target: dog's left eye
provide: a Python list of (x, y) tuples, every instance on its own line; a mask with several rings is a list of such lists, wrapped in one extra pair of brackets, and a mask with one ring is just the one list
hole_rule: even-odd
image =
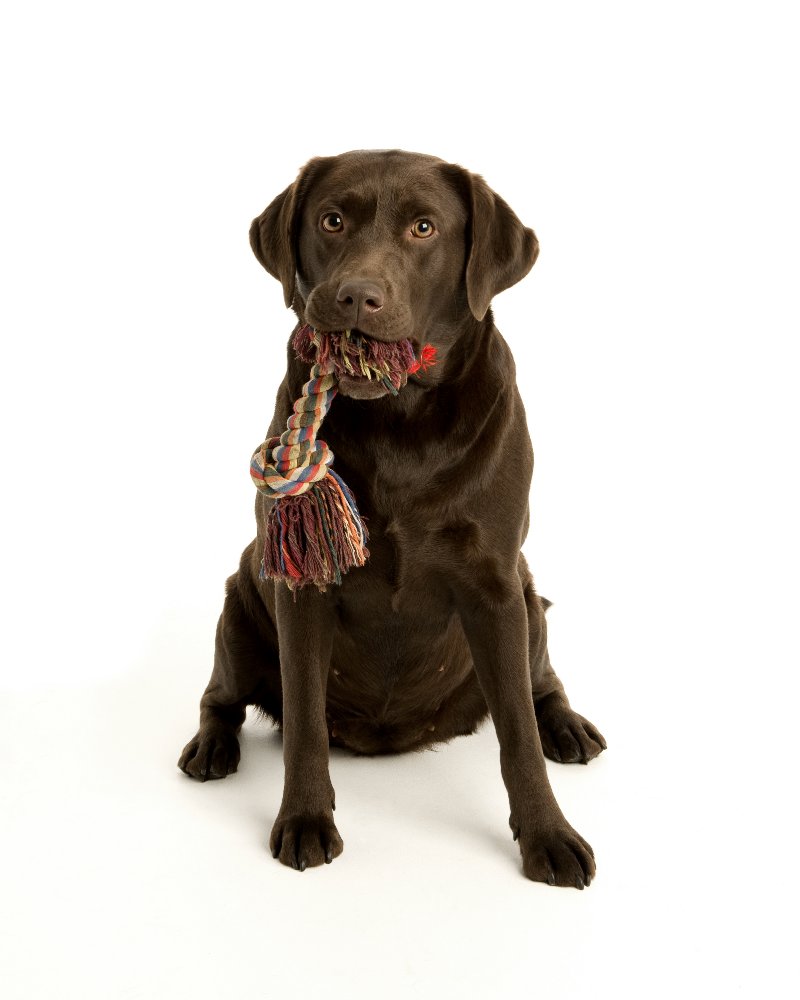
[(433, 235), (435, 230), (433, 224), (427, 219), (418, 219), (413, 225), (411, 231), (414, 236), (419, 238), (426, 239)]
[(330, 212), (323, 216), (321, 220), (321, 225), (324, 230), (332, 233), (341, 231), (343, 227), (343, 220), (340, 214), (335, 212)]

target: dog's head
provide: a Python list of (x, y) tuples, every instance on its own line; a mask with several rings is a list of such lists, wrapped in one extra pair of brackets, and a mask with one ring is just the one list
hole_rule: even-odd
[[(287, 187), (252, 224), (249, 236), (254, 253), (266, 270), (282, 282), (287, 307), (293, 306), (300, 319), (321, 330), (355, 329), (377, 340), (394, 341), (409, 338), (417, 349), (426, 340), (437, 345), (437, 330), (457, 328), (468, 315), (483, 321), (494, 295), (516, 283), (529, 272), (539, 252), (535, 233), (524, 226), (504, 201), (477, 175), (433, 157), (394, 150), (349, 152), (340, 156), (311, 159), (291, 186)], [(379, 394), (380, 386), (341, 385), (343, 391), (359, 396)]]

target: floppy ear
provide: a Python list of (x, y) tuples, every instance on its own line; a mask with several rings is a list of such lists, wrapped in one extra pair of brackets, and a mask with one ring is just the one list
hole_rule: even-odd
[(486, 315), (493, 297), (521, 280), (533, 267), (539, 252), (539, 243), (533, 230), (525, 227), (503, 199), (490, 188), (483, 178), (455, 165), (448, 165), (452, 177), (455, 170), (460, 187), (470, 209), (468, 228), (469, 245), (466, 272), (466, 285), (469, 308), (479, 321)]
[(308, 162), (301, 170), (296, 181), (275, 198), (259, 217), (254, 219), (250, 228), (250, 244), (257, 259), (268, 272), (282, 283), (286, 307), (290, 308), (294, 299), (296, 267), (296, 239), (300, 205), (304, 193), (323, 158), (315, 158)]

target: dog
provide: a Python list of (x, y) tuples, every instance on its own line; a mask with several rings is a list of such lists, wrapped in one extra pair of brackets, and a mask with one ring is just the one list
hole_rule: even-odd
[[(302, 324), (324, 331), (353, 330), (381, 342), (409, 339), (417, 353), (425, 343), (435, 347), (437, 364), (412, 376), (396, 397), (374, 378), (343, 377), (324, 429), (337, 469), (356, 497), (369, 529), (369, 559), (323, 591), (259, 577), (270, 499), (256, 495), (257, 538), (243, 551), (238, 571), (230, 577), (217, 629), (213, 673), (201, 701), (200, 728), (181, 754), (179, 768), (202, 781), (236, 772), (240, 756), (238, 736), (248, 705), (255, 705), (282, 728), (285, 776), (282, 802), (269, 839), (273, 857), (298, 870), (331, 862), (344, 848), (333, 818), (335, 796), (329, 773), (330, 745), (369, 755), (408, 751), (473, 733), (489, 713), (498, 733), (502, 776), (509, 794), (511, 831), (519, 843), (525, 877), (555, 885), (584, 888), (596, 874), (593, 850), (564, 818), (549, 784), (544, 760), (586, 763), (607, 747), (597, 727), (573, 711), (548, 656), (545, 614), (549, 602), (538, 595), (521, 547), (529, 526), (529, 493), (533, 455), (511, 352), (492, 321), (491, 298), (524, 278), (538, 258), (539, 240), (480, 176), (432, 156), (385, 149), (314, 158), (252, 224), (249, 241), (257, 259), (282, 285), (285, 302)], [(310, 369), (293, 352), (291, 345), (268, 436), (281, 434)]]

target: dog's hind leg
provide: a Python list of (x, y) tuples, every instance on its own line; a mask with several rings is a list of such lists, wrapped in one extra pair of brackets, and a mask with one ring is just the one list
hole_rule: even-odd
[(281, 690), (277, 632), (251, 576), (252, 544), (244, 551), (239, 571), (227, 580), (224, 607), (217, 626), (214, 665), (210, 681), (201, 699), (199, 730), (183, 750), (178, 765), (185, 773), (202, 781), (213, 778), (223, 778), (236, 771), (240, 755), (238, 733), (244, 721), (247, 704), (257, 704), (276, 720), (280, 722)]
[(532, 578), (524, 556), (520, 554), (518, 569), (522, 582), (528, 614), (530, 671), (535, 712), (544, 755), (551, 759), (565, 763), (579, 762), (586, 764), (606, 748), (606, 741), (594, 725), (572, 709), (561, 681), (551, 666), (547, 645), (547, 629), (545, 612), (550, 602), (536, 594)]

